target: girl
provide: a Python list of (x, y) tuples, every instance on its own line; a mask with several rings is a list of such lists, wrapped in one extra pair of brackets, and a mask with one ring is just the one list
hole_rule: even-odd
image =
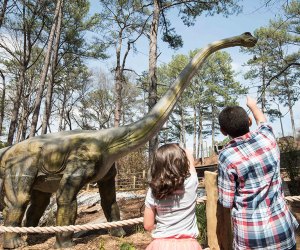
[(202, 249), (196, 239), (199, 233), (196, 222), (195, 209), (197, 194), (198, 180), (194, 165), (194, 160), (191, 153), (181, 148), (177, 143), (162, 145), (155, 153), (153, 164), (151, 167), (151, 176), (150, 187), (146, 195), (144, 217), (144, 228), (149, 231), (152, 231), (153, 240), (145, 250), (200, 250)]

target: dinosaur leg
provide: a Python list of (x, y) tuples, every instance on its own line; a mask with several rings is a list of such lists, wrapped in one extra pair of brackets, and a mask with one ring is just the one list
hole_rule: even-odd
[[(121, 220), (120, 219), (120, 213), (118, 205), (116, 201), (116, 197), (115, 178), (117, 171), (116, 173), (115, 163), (103, 179), (97, 182), (101, 199), (101, 205), (104, 212), (106, 218), (108, 222)], [(118, 228), (114, 228), (109, 231), (112, 235), (120, 237), (125, 235), (126, 234), (122, 227)]]
[(30, 226), (38, 226), (39, 221), (47, 207), (50, 202), (50, 199), (52, 194), (39, 191), (40, 190), (33, 190), (31, 194), (30, 204), (26, 212), (26, 219), (25, 226), (29, 227)]
[[(56, 222), (58, 226), (73, 225), (75, 224), (77, 213), (77, 202), (76, 197), (80, 189), (84, 186), (94, 173), (94, 164), (87, 162), (70, 162), (66, 168), (65, 172), (62, 178), (56, 195), (57, 197), (57, 213)], [(73, 232), (64, 232), (56, 234), (56, 242), (54, 246), (56, 248), (64, 248), (71, 247), (75, 244), (72, 242)]]
[[(4, 226), (21, 226), (22, 220), (27, 206), (30, 199), (30, 194), (31, 188), (34, 182), (35, 177), (37, 170), (30, 167), (30, 160), (21, 164), (23, 165), (21, 166), (17, 164), (12, 167), (7, 169), (5, 173), (4, 186), (5, 192), (4, 203), (5, 201), (5, 206), (3, 214), (4, 216)], [(21, 247), (26, 245), (26, 242), (21, 238), (19, 234), (15, 233), (5, 233), (3, 239), (3, 249), (7, 248), (9, 249)], [(23, 170), (19, 172), (18, 169), (22, 169)], [(26, 166), (29, 166), (27, 169)]]

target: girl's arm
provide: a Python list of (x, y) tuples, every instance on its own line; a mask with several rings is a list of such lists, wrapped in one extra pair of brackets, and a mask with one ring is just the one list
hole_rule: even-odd
[(150, 208), (146, 207), (145, 206), (144, 217), (144, 226), (145, 230), (149, 231), (153, 231), (151, 230), (155, 229), (155, 209)]

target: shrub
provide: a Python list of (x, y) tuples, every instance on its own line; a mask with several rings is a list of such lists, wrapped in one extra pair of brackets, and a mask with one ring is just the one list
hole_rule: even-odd
[(204, 203), (200, 203), (196, 205), (196, 210), (197, 224), (199, 231), (199, 235), (198, 239), (199, 243), (203, 245), (207, 245), (207, 228), (206, 211), (206, 206)]

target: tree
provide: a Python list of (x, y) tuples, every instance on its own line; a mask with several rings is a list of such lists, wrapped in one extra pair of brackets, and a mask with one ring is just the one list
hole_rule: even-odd
[[(170, 141), (166, 137), (167, 132), (171, 140), (179, 140), (185, 146), (185, 138), (186, 134), (194, 134), (194, 155), (199, 157), (200, 153), (203, 158), (203, 137), (208, 133), (212, 135), (213, 146), (215, 142), (214, 138), (218, 127), (218, 118), (219, 110), (225, 106), (235, 104), (237, 99), (241, 94), (245, 94), (246, 90), (235, 79), (235, 73), (232, 68), (232, 60), (229, 54), (225, 52), (217, 52), (209, 57), (206, 62), (192, 80), (192, 84), (185, 92), (176, 105), (168, 121), (168, 132), (163, 131), (163, 141)], [(199, 50), (195, 50), (190, 52), (188, 56), (182, 55), (178, 55), (173, 57), (170, 63), (163, 65), (158, 68), (159, 75), (159, 81), (164, 85), (157, 89), (162, 93), (178, 75), (187, 63)], [(209, 127), (204, 130), (204, 126)], [(198, 140), (198, 145), (195, 141)]]
[(295, 128), (293, 109), (292, 108), (299, 95), (299, 89), (296, 75), (299, 73), (293, 66), (298, 65), (299, 54), (294, 52), (291, 46), (296, 39), (293, 35), (289, 34), (288, 29), (289, 23), (279, 19), (273, 22), (272, 19), (267, 27), (262, 27), (255, 31), (255, 32), (260, 38), (257, 45), (253, 48), (249, 49), (247, 53), (250, 53), (254, 55), (253, 59), (248, 61), (248, 65), (251, 65), (251, 70), (246, 74), (246, 78), (251, 79), (255, 79), (260, 78), (262, 83), (259, 87), (260, 95), (259, 101), (261, 100), (263, 109), (271, 115), (281, 118), (282, 116), (281, 112), (276, 112), (266, 101), (268, 91), (271, 100), (277, 101), (288, 107), (291, 119), (291, 123), (294, 137), (296, 133)]
[[(219, 14), (221, 13), (227, 16), (231, 14), (237, 13), (241, 10), (237, 3), (240, 1), (233, 0), (211, 1), (194, 1), (178, 0), (174, 1), (160, 0), (154, 0), (152, 1), (145, 1), (145, 5), (152, 7), (151, 16), (152, 14), (152, 21), (151, 21), (149, 38), (150, 42), (149, 47), (149, 84), (148, 93), (149, 97), (148, 104), (148, 110), (151, 110), (157, 101), (157, 79), (156, 72), (158, 55), (157, 54), (158, 28), (161, 25), (163, 32), (162, 40), (169, 44), (171, 48), (177, 48), (183, 45), (181, 37), (175, 33), (175, 29), (171, 27), (171, 23), (167, 17), (167, 12), (172, 9), (179, 9), (179, 15), (185, 24), (189, 26), (193, 24), (197, 16), (204, 14), (209, 15)], [(149, 156), (150, 162), (153, 156), (153, 153), (158, 143), (157, 137), (154, 137), (149, 143)]]
[(78, 126), (83, 129), (104, 129), (109, 128), (113, 126), (114, 102), (114, 95), (112, 85), (113, 85), (112, 80), (107, 73), (102, 70), (93, 73), (94, 77), (92, 84), (91, 89), (84, 98), (80, 100), (79, 112), (78, 119), (75, 120)]
[(30, 135), (28, 136), (32, 137), (35, 136), (40, 110), (40, 108), (43, 96), (45, 83), (46, 83), (46, 78), (48, 73), (48, 69), (50, 64), (51, 56), (53, 52), (53, 44), (55, 36), (55, 35), (60, 36), (58, 35), (61, 33), (55, 34), (55, 31), (58, 31), (56, 27), (59, 27), (61, 23), (62, 19), (62, 14), (61, 16), (63, 5), (63, 0), (57, 0), (56, 5), (53, 21), (52, 25), (47, 44), (47, 50), (45, 55), (45, 59), (38, 90), (35, 100), (33, 111), (31, 126), (30, 131)]
[[(187, 114), (187, 110), (189, 103), (187, 100), (187, 96), (188, 90), (186, 90), (178, 101), (173, 111), (168, 120), (168, 131), (163, 131), (160, 137), (159, 141), (169, 142), (180, 139), (179, 140), (182, 145), (186, 146), (186, 125), (188, 118)], [(180, 55), (173, 56), (170, 62), (159, 67), (158, 70), (158, 77), (160, 83), (158, 86), (158, 96), (163, 95), (175, 79), (177, 78), (181, 71), (186, 65), (190, 59), (186, 55), (178, 54)]]
[[(49, 7), (49, 2), (45, 1), (41, 2), (21, 1), (15, 1), (10, 7), (10, 11), (6, 13), (6, 19), (2, 26), (2, 31), (0, 37), (0, 45), (2, 57), (0, 58), (5, 58), (2, 62), (3, 72), (9, 72), (9, 79), (11, 79), (7, 86), (11, 91), (7, 92), (10, 97), (8, 105), (12, 105), (10, 114), (10, 121), (7, 142), (10, 146), (13, 143), (14, 137), (18, 122), (21, 107), (23, 109), (22, 114), (27, 116), (31, 109), (27, 106), (30, 102), (30, 98), (28, 94), (32, 91), (29, 87), (33, 87), (35, 76), (33, 79), (27, 72), (31, 69), (39, 66), (39, 61), (42, 53), (37, 48), (38, 44), (43, 40), (43, 33), (45, 29), (45, 23), (47, 19), (47, 15), (43, 11)], [(24, 123), (18, 128), (22, 129), (27, 125)]]
[(101, 12), (99, 14), (100, 20), (99, 26), (102, 38), (110, 48), (112, 45), (115, 49), (116, 66), (114, 70), (115, 80), (115, 107), (114, 126), (118, 127), (120, 124), (123, 113), (124, 115), (122, 94), (125, 82), (126, 82), (125, 72), (130, 70), (126, 68), (126, 62), (128, 54), (136, 42), (142, 35), (146, 26), (146, 20), (143, 11), (138, 1), (121, 1), (117, 0), (113, 1), (109, 0), (100, 1)]
[(1, 0), (0, 3), (1, 3), (0, 6), (2, 6), (0, 12), (0, 29), (2, 25), (3, 24), (6, 12), (8, 8), (8, 0), (3, 0), (3, 1)]

